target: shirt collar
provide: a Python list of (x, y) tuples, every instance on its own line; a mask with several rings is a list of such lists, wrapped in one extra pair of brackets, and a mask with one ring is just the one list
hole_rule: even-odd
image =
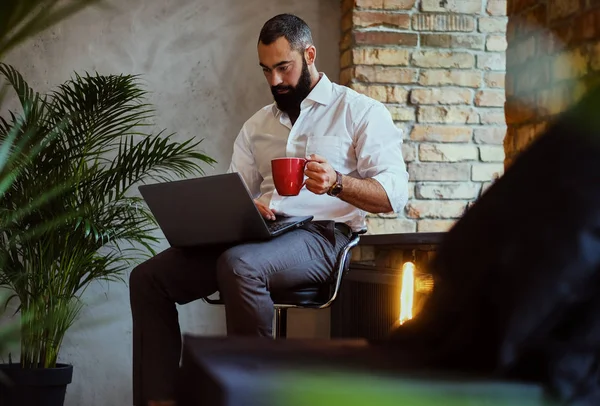
[(333, 90), (332, 89), (332, 83), (324, 73), (320, 73), (320, 79), (318, 82), (309, 94), (306, 99), (311, 100), (315, 102), (326, 106), (330, 103)]
[[(332, 83), (329, 79), (325, 73), (319, 72), (320, 79), (317, 83), (313, 88), (305, 100), (309, 100), (326, 106), (330, 103), (332, 96), (333, 91), (333, 87)], [(282, 113), (277, 107), (277, 103), (273, 103), (272, 107), (273, 109), (273, 114), (277, 117)]]

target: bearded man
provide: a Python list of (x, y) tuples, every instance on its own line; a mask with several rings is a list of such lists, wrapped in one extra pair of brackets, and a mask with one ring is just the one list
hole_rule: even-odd
[[(181, 337), (176, 304), (184, 304), (220, 292), (225, 302), (227, 335), (271, 337), (274, 311), (269, 291), (326, 282), (333, 270), (338, 255), (353, 234), (366, 228), (366, 213), (401, 212), (408, 198), (408, 178), (401, 150), (402, 136), (384, 105), (349, 88), (332, 83), (315, 65), (317, 53), (309, 27), (301, 18), (283, 13), (267, 21), (260, 32), (258, 43), (258, 58), (275, 102), (261, 109), (244, 124), (234, 144), (229, 172), (238, 172), (253, 196), (256, 206), (265, 219), (273, 219), (276, 213), (285, 216), (315, 216), (312, 222), (271, 240), (230, 246), (187, 249), (169, 248), (133, 269), (130, 278), (130, 295), (133, 320), (133, 377), (135, 405), (174, 405), (176, 373), (180, 362)], [(280, 196), (275, 189), (271, 169), (271, 160), (280, 157), (302, 157), (310, 160), (305, 169), (306, 185), (297, 196)]]

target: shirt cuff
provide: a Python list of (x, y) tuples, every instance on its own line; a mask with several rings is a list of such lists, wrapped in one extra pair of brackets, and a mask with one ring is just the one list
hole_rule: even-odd
[(408, 174), (405, 170), (401, 172), (383, 172), (371, 177), (380, 183), (384, 189), (394, 212), (398, 213), (403, 210), (408, 200)]

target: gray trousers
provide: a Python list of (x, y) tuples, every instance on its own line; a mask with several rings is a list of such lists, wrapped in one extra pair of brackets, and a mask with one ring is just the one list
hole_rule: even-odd
[(184, 304), (208, 296), (219, 290), (225, 303), (227, 334), (271, 337), (274, 313), (273, 304), (269, 293), (269, 289), (283, 289), (301, 285), (326, 282), (331, 274), (339, 253), (349, 240), (349, 227), (331, 222), (313, 222), (269, 241), (230, 246), (206, 247), (190, 249), (170, 248), (136, 267), (130, 275), (130, 299), (133, 321), (133, 399), (136, 406), (145, 405), (148, 400), (167, 400), (175, 398), (175, 379), (179, 365), (181, 349), (181, 335), (176, 304)]

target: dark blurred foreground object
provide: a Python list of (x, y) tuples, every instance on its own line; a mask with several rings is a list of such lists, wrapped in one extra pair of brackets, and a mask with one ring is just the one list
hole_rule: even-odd
[(261, 338), (217, 338), (185, 336), (179, 383), (178, 406), (352, 406), (356, 405), (393, 406), (401, 405), (412, 406), (544, 406), (555, 405), (546, 398), (543, 388), (538, 386), (449, 373), (430, 372), (427, 368), (428, 360), (426, 354), (416, 354), (410, 350), (362, 340), (332, 340), (302, 339), (272, 340)]
[(477, 202), (446, 236), (430, 269), (436, 278), (435, 290), (417, 318), (396, 330), (392, 338), (399, 345), (418, 342), (423, 348), (435, 349), (435, 365), (533, 380), (545, 385), (564, 405), (600, 405), (600, 88), (587, 93), (580, 103), (562, 115), (522, 154), (506, 172)]
[[(182, 405), (329, 405), (487, 405), (556, 405), (584, 406), (600, 404), (600, 90), (595, 88), (573, 108), (560, 116), (514, 163), (446, 235), (429, 270), (435, 277), (435, 290), (417, 317), (394, 330), (387, 341), (333, 350), (344, 343), (337, 340), (326, 342), (309, 341), (295, 349), (292, 342), (223, 339), (211, 342), (186, 337), (180, 383)], [(530, 381), (531, 385), (515, 384), (511, 381)]]

